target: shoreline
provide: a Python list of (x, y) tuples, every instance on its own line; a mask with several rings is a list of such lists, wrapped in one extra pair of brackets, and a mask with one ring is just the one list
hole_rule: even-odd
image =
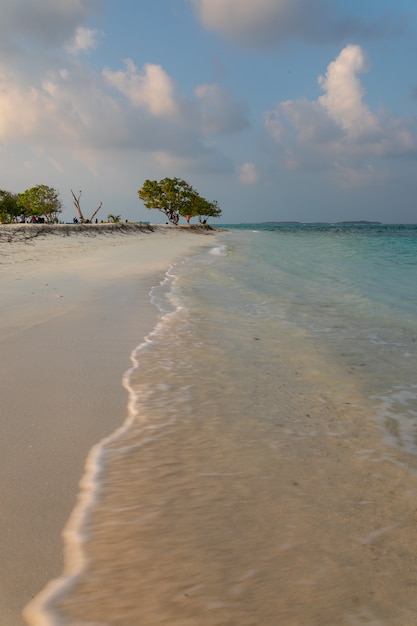
[(0, 241), (5, 239), (11, 242), (15, 239), (19, 239), (18, 235), (26, 235), (28, 239), (34, 239), (41, 235), (58, 235), (62, 236), (86, 234), (93, 236), (102, 235), (132, 234), (145, 233), (163, 233), (167, 231), (181, 231), (190, 232), (196, 234), (205, 234), (219, 229), (208, 224), (180, 224), (176, 225), (168, 224), (152, 224), (149, 222), (122, 222), (110, 223), (104, 222), (95, 224), (78, 223), (48, 224), (34, 224), (24, 223), (8, 224), (0, 223)]
[[(159, 315), (149, 298), (150, 288), (160, 282), (171, 265), (207, 245), (213, 245), (213, 238), (196, 238), (192, 229), (159, 226), (150, 231), (120, 233), (111, 228), (111, 236), (98, 231), (94, 225), (85, 226), (89, 234), (81, 236), (80, 225), (70, 226), (72, 237), (37, 237), (3, 246), (0, 266), (3, 306), (0, 315), (0, 343), (3, 354), (0, 381), (3, 404), (3, 434), (1, 448), (1, 489), (3, 496), (0, 578), (0, 621), (12, 626), (22, 626), (21, 610), (48, 582), (63, 571), (63, 550), (61, 533), (74, 507), (87, 456), (92, 447), (123, 424), (127, 416), (128, 395), (123, 385), (123, 375), (129, 369), (131, 352), (154, 327)], [(31, 233), (38, 225), (27, 225)]]

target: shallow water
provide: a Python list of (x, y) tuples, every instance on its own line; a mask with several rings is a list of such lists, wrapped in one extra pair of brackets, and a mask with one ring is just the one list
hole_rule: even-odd
[(157, 328), (132, 354), (132, 369), (124, 376), (129, 395), (129, 418), (121, 429), (90, 453), (83, 495), (67, 529), (68, 574), (38, 599), (43, 611), (31, 623), (94, 626), (262, 624), (272, 625), (417, 624), (415, 533), (417, 414), (416, 347), (417, 229), (388, 227), (276, 227), (265, 231), (260, 226), (221, 234), (212, 250), (171, 268), (163, 284), (152, 289), (151, 297), (162, 313)]

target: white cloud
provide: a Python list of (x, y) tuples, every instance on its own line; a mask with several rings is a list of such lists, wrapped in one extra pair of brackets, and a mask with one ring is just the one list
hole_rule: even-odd
[[(266, 114), (267, 119), (274, 119), (275, 126), (280, 125), (282, 135), (284, 127), (283, 123), (280, 119), (279, 115), (288, 122), (296, 129), (298, 143), (314, 142), (320, 144), (336, 140), (342, 137), (342, 131), (336, 123), (329, 115), (320, 101), (312, 102), (304, 98), (294, 101), (290, 100), (282, 102), (277, 110)], [(279, 139), (275, 133), (275, 139)]]
[(159, 159), (161, 155), (183, 167), (186, 162), (195, 169), (206, 167), (210, 171), (233, 171), (233, 164), (215, 145), (221, 135), (237, 132), (248, 126), (247, 106), (234, 100), (229, 92), (215, 84), (196, 85), (192, 96), (181, 93), (174, 79), (161, 65), (149, 63), (137, 68), (132, 60), (127, 60), (124, 67), (115, 71), (109, 68), (97, 72), (82, 63), (81, 54), (97, 48), (100, 33), (85, 22), (101, 7), (101, 0), (18, 0), (3, 0), (0, 27), (0, 144), (25, 144), (29, 161), (41, 150), (53, 154), (67, 149), (75, 161), (86, 163), (91, 171), (98, 169), (96, 155), (103, 150), (135, 150)]
[[(39, 87), (22, 85), (12, 76), (8, 76), (3, 73), (0, 77), (0, 141), (10, 141), (28, 139), (36, 140), (50, 136), (51, 132), (56, 132), (62, 141), (62, 132), (65, 126), (64, 116), (57, 115), (57, 102), (49, 95), (47, 91)], [(55, 127), (57, 122), (60, 128)], [(51, 130), (54, 125), (54, 131)]]
[(75, 34), (72, 40), (67, 44), (66, 48), (69, 53), (76, 55), (81, 52), (86, 52), (92, 50), (96, 48), (98, 44), (98, 32), (96, 29), (92, 29), (80, 26), (76, 30)]
[(106, 70), (100, 75), (85, 69), (76, 61), (56, 71), (49, 71), (39, 81), (34, 77), (0, 70), (0, 142), (26, 142), (28, 153), (44, 148), (50, 151), (68, 149), (75, 160), (84, 162), (91, 171), (97, 171), (97, 160), (94, 154), (104, 150), (133, 150), (154, 155), (157, 160), (163, 155), (183, 170), (185, 162), (195, 171), (233, 171), (233, 164), (215, 145), (207, 143), (208, 134), (234, 132), (246, 122), (241, 105), (234, 105), (228, 93), (213, 86), (196, 88), (197, 97), (189, 101), (177, 92), (174, 82), (161, 66), (148, 64), (139, 72), (132, 62), (127, 63), (126, 69), (117, 73)]
[(256, 167), (252, 162), (242, 164), (239, 168), (239, 179), (242, 184), (247, 185), (252, 185), (258, 182), (259, 178), (259, 174)]
[(240, 131), (248, 126), (247, 109), (246, 105), (242, 103), (236, 103), (229, 92), (215, 84), (206, 84), (198, 85), (194, 90), (195, 100), (189, 101), (178, 92), (174, 81), (160, 65), (146, 64), (141, 73), (130, 58), (125, 63), (125, 70), (112, 71), (108, 67), (102, 72), (106, 82), (124, 95), (132, 106), (146, 109), (151, 115), (163, 118), (176, 124), (178, 128), (182, 127), (202, 135), (210, 135), (227, 134)]
[(139, 73), (135, 65), (131, 59), (125, 61), (126, 71), (121, 70), (114, 72), (107, 68), (103, 70), (103, 75), (110, 85), (116, 88), (127, 97), (131, 104), (135, 106), (144, 106), (153, 114), (157, 116), (174, 116), (177, 112), (174, 81), (170, 77), (160, 65), (150, 64), (146, 64), (142, 73)]
[(358, 75), (370, 68), (365, 53), (359, 46), (347, 45), (328, 67), (325, 76), (319, 77), (319, 83), (325, 93), (315, 101), (304, 99), (283, 101), (276, 108), (264, 114), (265, 129), (277, 147), (284, 166), (290, 169), (299, 168), (315, 169), (320, 168), (332, 171), (334, 176), (356, 185), (362, 182), (379, 180), (381, 167), (385, 178), (387, 169), (378, 160), (395, 156), (417, 158), (417, 125), (415, 119), (401, 119), (382, 111), (372, 112), (364, 100), (365, 92)]
[(341, 52), (335, 61), (329, 64), (326, 75), (319, 77), (319, 83), (326, 93), (319, 98), (318, 102), (327, 112), (329, 117), (351, 138), (358, 138), (366, 136), (377, 136), (381, 134), (381, 129), (376, 116), (370, 112), (369, 108), (363, 100), (364, 90), (357, 75), (368, 70), (368, 62), (365, 54), (359, 45), (348, 45)]
[(30, 84), (27, 76), (19, 76), (15, 74), (0, 74), (0, 141), (27, 141), (37, 146), (44, 145), (66, 146), (71, 149), (87, 144), (103, 147), (103, 142), (120, 141), (119, 136), (123, 128), (122, 114), (119, 105), (103, 91), (97, 77), (86, 73), (78, 66), (73, 68), (48, 73), (40, 83), (34, 81)]
[(395, 22), (383, 15), (372, 23), (366, 23), (362, 18), (351, 15), (338, 15), (342, 6), (328, 0), (247, 0), (189, 0), (194, 7), (197, 15), (204, 27), (221, 35), (244, 47), (261, 48), (279, 45), (288, 40), (296, 39), (318, 44), (333, 42), (340, 42), (349, 37), (361, 37), (362, 39), (376, 36), (382, 33), (401, 31)]

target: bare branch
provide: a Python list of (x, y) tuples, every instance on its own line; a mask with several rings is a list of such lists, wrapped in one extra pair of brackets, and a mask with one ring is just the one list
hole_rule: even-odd
[(101, 200), (98, 206), (94, 212), (91, 217), (90, 222), (92, 222), (94, 218), (102, 206), (102, 202)]
[(71, 193), (73, 197), (73, 202), (75, 206), (78, 216), (81, 222), (84, 223), (85, 219), (83, 215), (81, 209), (80, 204), (81, 190), (79, 193), (78, 197), (76, 196), (72, 190), (71, 189)]

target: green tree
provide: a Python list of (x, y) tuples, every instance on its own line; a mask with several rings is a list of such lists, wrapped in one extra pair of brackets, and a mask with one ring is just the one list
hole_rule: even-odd
[(14, 220), (21, 212), (21, 211), (18, 205), (18, 198), (17, 194), (4, 190), (0, 190), (0, 222), (10, 222)]
[(138, 190), (138, 195), (147, 209), (156, 209), (162, 212), (171, 223), (177, 224), (180, 215), (190, 214), (192, 203), (197, 193), (186, 181), (178, 178), (165, 178), (160, 181), (152, 180), (146, 180), (140, 190)]
[(194, 216), (198, 216), (199, 222), (202, 224), (206, 224), (209, 217), (215, 218), (219, 218), (221, 216), (222, 212), (218, 205), (217, 201), (210, 201), (204, 198), (197, 194), (193, 199), (191, 206), (189, 215), (192, 217)]
[(21, 211), (27, 216), (33, 215), (38, 217), (41, 216), (46, 216), (49, 221), (57, 221), (57, 216), (61, 211), (62, 203), (59, 196), (59, 192), (55, 189), (44, 185), (38, 185), (25, 191), (25, 192), (18, 194), (18, 205)]

